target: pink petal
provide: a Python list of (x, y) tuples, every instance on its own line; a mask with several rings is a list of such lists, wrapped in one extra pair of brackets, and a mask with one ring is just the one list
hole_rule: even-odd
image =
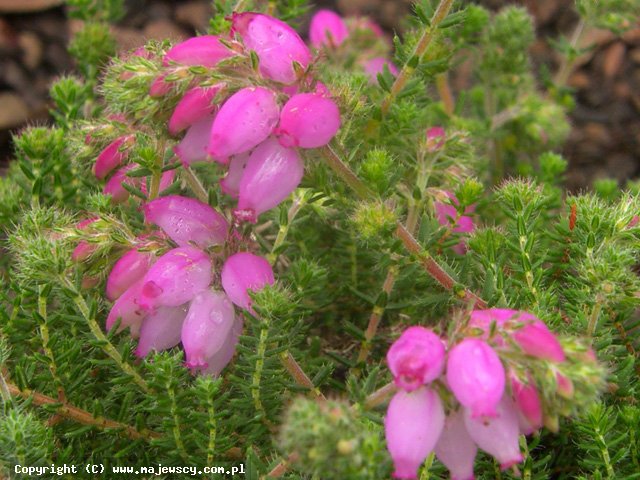
[(387, 362), (397, 385), (407, 391), (412, 391), (434, 380), (442, 374), (444, 367), (445, 347), (440, 337), (427, 328), (416, 326), (406, 329), (402, 334), (392, 345), (387, 354)]
[(330, 47), (334, 47), (342, 44), (349, 34), (347, 27), (342, 17), (336, 13), (330, 10), (319, 10), (312, 18), (310, 25), (309, 37), (311, 43), (314, 47), (319, 48), (325, 45)]
[(450, 473), (452, 480), (474, 480), (474, 463), (478, 448), (469, 435), (466, 428), (464, 418), (464, 414), (462, 410), (458, 410), (449, 414), (446, 419), (443, 431), (435, 447), (435, 452), (438, 459), (446, 466)]
[(107, 182), (103, 188), (103, 194), (110, 195), (113, 203), (121, 203), (125, 201), (129, 198), (129, 193), (123, 186), (124, 183), (135, 187), (138, 182), (138, 178), (128, 177), (126, 173), (134, 169), (136, 165), (130, 164), (118, 170)]
[(185, 247), (193, 244), (204, 249), (214, 245), (223, 244), (227, 237), (229, 226), (225, 218), (208, 205), (195, 199), (176, 195), (168, 195), (149, 202), (142, 207), (144, 212), (146, 222), (157, 225), (174, 241), (180, 246)]
[(216, 105), (212, 103), (215, 96), (220, 91), (221, 85), (217, 85), (209, 87), (195, 87), (185, 93), (181, 100), (178, 103), (169, 121), (168, 129), (170, 134), (175, 136), (180, 132), (197, 122), (213, 114), (216, 109)]
[(238, 14), (234, 13), (232, 19), (232, 32), (239, 34), (247, 48), (256, 52), (260, 62), (260, 72), (267, 78), (286, 84), (290, 84), (296, 81), (296, 73), (293, 67), (293, 61), (297, 62), (304, 70), (309, 64), (312, 57), (308, 48), (294, 29), (285, 23), (275, 18), (259, 13), (247, 12)]
[(135, 355), (141, 358), (146, 356), (152, 351), (162, 351), (173, 347), (180, 343), (182, 325), (188, 310), (185, 305), (176, 307), (160, 307), (154, 312), (144, 319), (141, 326), (138, 344)]
[(204, 35), (197, 37), (191, 38), (175, 45), (166, 53), (163, 62), (163, 66), (168, 66), (173, 62), (181, 65), (196, 66), (214, 67), (222, 60), (236, 54), (220, 42), (220, 37), (213, 35)]
[(233, 303), (246, 310), (251, 310), (251, 299), (248, 292), (251, 291), (255, 292), (261, 290), (266, 284), (273, 285), (275, 281), (272, 268), (268, 262), (262, 257), (246, 252), (239, 252), (227, 258), (223, 266), (221, 274), (221, 280), (223, 288), (225, 292)]
[(114, 265), (107, 280), (106, 287), (106, 295), (109, 300), (113, 301), (119, 297), (131, 286), (144, 276), (154, 261), (155, 257), (151, 252), (142, 252), (136, 249), (131, 249), (124, 254)]
[(531, 378), (528, 383), (522, 383), (514, 373), (511, 371), (509, 376), (513, 397), (518, 414), (521, 434), (528, 435), (542, 427), (543, 423), (543, 414), (541, 401), (536, 387)]
[(240, 182), (249, 158), (249, 153), (244, 153), (231, 157), (229, 164), (229, 168), (226, 176), (219, 181), (220, 185), (223, 192), (233, 198), (237, 199), (239, 195)]
[(441, 400), (435, 392), (425, 387), (422, 387), (412, 392), (398, 391), (390, 402), (385, 419), (385, 433), (388, 449), (395, 465), (394, 477), (402, 479), (416, 479), (419, 467), (434, 448), (440, 436), (444, 426), (445, 415)]
[(133, 135), (124, 135), (111, 142), (97, 157), (94, 167), (94, 175), (100, 180), (104, 179), (112, 170), (121, 165), (128, 152), (124, 149), (133, 139)]
[(225, 340), (221, 348), (212, 356), (205, 359), (208, 366), (199, 372), (204, 375), (218, 376), (222, 370), (226, 367), (233, 357), (236, 349), (243, 326), (242, 318), (237, 316), (232, 328)]
[(195, 123), (188, 129), (186, 134), (180, 143), (174, 147), (174, 151), (183, 164), (188, 166), (195, 162), (206, 161), (210, 158), (207, 153), (207, 147), (209, 143), (210, 134), (215, 116), (211, 115)]
[(182, 327), (181, 337), (186, 355), (186, 365), (193, 369), (208, 367), (207, 359), (212, 357), (221, 350), (227, 341), (235, 320), (233, 305), (224, 293), (206, 289), (194, 297), (190, 304), (188, 313)]
[(339, 109), (333, 100), (322, 95), (311, 93), (303, 93), (292, 96), (283, 108), (280, 117), (280, 121), (277, 131), (280, 143), (286, 147), (316, 148), (327, 144), (335, 135), (340, 127), (341, 122)]
[(364, 65), (364, 69), (365, 73), (369, 76), (370, 83), (377, 84), (377, 75), (383, 73), (385, 65), (387, 66), (390, 72), (393, 76), (397, 76), (399, 72), (397, 67), (389, 60), (383, 57), (377, 57), (367, 61)]
[(304, 167), (301, 159), (295, 150), (281, 146), (276, 139), (270, 138), (261, 144), (251, 153), (240, 182), (238, 207), (234, 212), (235, 218), (254, 223), (260, 214), (278, 205), (290, 195), (298, 186), (304, 173)]
[(121, 321), (118, 331), (119, 332), (130, 326), (132, 331), (138, 331), (143, 320), (147, 315), (151, 309), (140, 304), (140, 300), (142, 296), (142, 292), (143, 280), (139, 280), (128, 288), (115, 302), (112, 307), (106, 321), (106, 327), (109, 332), (120, 317)]
[(149, 92), (150, 97), (154, 98), (158, 98), (163, 96), (167, 94), (171, 90), (173, 83), (165, 81), (167, 74), (165, 73), (157, 76), (153, 81), (150, 87)]
[(474, 417), (492, 417), (496, 415), (496, 407), (503, 395), (505, 386), (505, 371), (500, 359), (493, 349), (484, 341), (473, 338), (467, 338), (458, 344), (450, 350), (447, 362), (447, 380), (449, 387), (457, 399), (462, 405), (471, 409)]
[(429, 128), (426, 132), (427, 146), (428, 151), (433, 152), (440, 150), (444, 146), (444, 142), (446, 137), (446, 133), (443, 127), (439, 126)]
[(207, 151), (213, 158), (223, 163), (228, 163), (228, 157), (248, 151), (264, 141), (272, 132), (278, 122), (279, 114), (279, 108), (276, 102), (276, 93), (264, 87), (247, 87), (235, 93), (221, 107), (213, 123)]

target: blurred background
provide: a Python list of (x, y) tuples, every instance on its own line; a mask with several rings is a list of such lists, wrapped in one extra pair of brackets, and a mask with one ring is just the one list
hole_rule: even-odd
[[(605, 31), (591, 30), (583, 38), (583, 45), (595, 44), (595, 48), (582, 56), (568, 83), (576, 90), (576, 106), (571, 115), (573, 129), (563, 152), (570, 164), (567, 180), (568, 188), (575, 191), (587, 187), (596, 179), (610, 177), (622, 183), (640, 176), (640, 26), (636, 25), (620, 39)], [(49, 119), (48, 89), (51, 81), (60, 75), (74, 72), (74, 62), (65, 50), (69, 38), (79, 26), (76, 20), (68, 20), (62, 0), (0, 0), (0, 172), (4, 169), (12, 154), (11, 134), (27, 125), (47, 123)], [(120, 50), (128, 50), (141, 45), (148, 39), (182, 39), (206, 30), (212, 3), (208, 0), (165, 1), (161, 0), (127, 0), (127, 16), (112, 28)], [(525, 0), (519, 1), (484, 0), (476, 2), (496, 10), (507, 3), (526, 6), (534, 17), (540, 37), (530, 51), (537, 68), (556, 69), (557, 56), (544, 38), (570, 34), (578, 19), (573, 10), (573, 0)], [(402, 32), (402, 20), (409, 10), (410, 2), (406, 0), (324, 0), (314, 2), (315, 8), (331, 8), (344, 15), (367, 15), (376, 20), (389, 34)], [(454, 88), (464, 89), (472, 72), (460, 71), (453, 81)]]

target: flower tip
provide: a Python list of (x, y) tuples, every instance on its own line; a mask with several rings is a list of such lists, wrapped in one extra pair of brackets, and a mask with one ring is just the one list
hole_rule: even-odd
[(520, 454), (518, 455), (512, 459), (507, 461), (500, 464), (500, 469), (503, 471), (508, 469), (517, 464), (521, 463), (524, 459), (524, 457)]
[(246, 208), (244, 209), (234, 209), (233, 214), (236, 219), (241, 222), (246, 222), (254, 224), (257, 222), (257, 216), (255, 210), (250, 208)]

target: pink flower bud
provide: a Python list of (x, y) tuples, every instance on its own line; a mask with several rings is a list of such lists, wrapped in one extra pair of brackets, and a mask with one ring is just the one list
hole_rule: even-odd
[(174, 151), (183, 164), (188, 166), (195, 162), (206, 161), (209, 159), (207, 152), (211, 130), (215, 117), (211, 115), (195, 123), (188, 129), (186, 134), (180, 143), (174, 147)]
[(130, 287), (144, 276), (154, 261), (155, 257), (151, 252), (142, 252), (136, 249), (131, 249), (124, 254), (114, 265), (107, 280), (106, 287), (106, 295), (109, 300), (114, 301), (124, 293)]
[(223, 266), (221, 274), (221, 281), (223, 289), (233, 303), (244, 309), (251, 311), (251, 299), (248, 292), (251, 291), (255, 292), (261, 290), (266, 284), (273, 285), (275, 281), (273, 271), (269, 263), (262, 257), (246, 252), (239, 252), (227, 258)]
[(276, 139), (270, 138), (261, 144), (251, 153), (240, 182), (238, 207), (234, 212), (235, 217), (248, 222), (255, 223), (260, 214), (278, 205), (284, 200), (297, 188), (304, 174), (304, 166), (296, 150), (281, 146)]
[(181, 247), (193, 245), (205, 249), (211, 246), (225, 243), (229, 226), (225, 218), (208, 205), (195, 199), (176, 195), (168, 195), (149, 202), (143, 206), (145, 221), (159, 226), (167, 235)]
[(126, 176), (126, 173), (134, 169), (134, 165), (130, 164), (116, 171), (116, 172), (107, 182), (103, 188), (103, 194), (110, 195), (113, 203), (121, 203), (126, 201), (129, 197), (129, 193), (123, 186), (125, 183), (132, 186), (136, 185), (138, 179)]
[(479, 448), (493, 456), (500, 464), (501, 469), (504, 470), (522, 461), (523, 457), (519, 448), (519, 428), (516, 410), (511, 400), (506, 397), (497, 405), (497, 417), (488, 419), (475, 418), (469, 410), (465, 409), (465, 426), (470, 436)]
[(192, 247), (180, 247), (169, 251), (159, 258), (144, 276), (139, 304), (147, 309), (160, 306), (178, 306), (189, 301), (198, 293), (208, 287), (212, 279), (212, 266), (209, 257), (199, 249)]
[(231, 157), (229, 168), (226, 176), (219, 181), (222, 191), (231, 197), (237, 199), (239, 195), (240, 182), (249, 158), (249, 153), (244, 153)]
[(135, 355), (141, 358), (145, 357), (152, 351), (162, 351), (173, 347), (180, 343), (182, 326), (187, 312), (186, 305), (175, 307), (160, 307), (143, 320), (140, 331), (138, 345), (135, 351)]
[(306, 68), (311, 60), (311, 54), (308, 48), (295, 30), (285, 23), (275, 18), (259, 13), (247, 12), (238, 14), (234, 13), (232, 19), (232, 32), (239, 34), (247, 48), (256, 52), (260, 63), (259, 67), (262, 75), (272, 80), (286, 84), (290, 84), (296, 81), (296, 73), (293, 66), (293, 62), (297, 62), (302, 68)]
[(132, 332), (132, 336), (136, 336), (136, 334), (139, 330), (143, 320), (147, 315), (151, 309), (140, 304), (140, 300), (142, 296), (142, 292), (143, 280), (139, 280), (128, 288), (115, 302), (110, 311), (106, 320), (106, 327), (109, 332), (120, 318), (119, 332), (129, 327)]
[[(83, 240), (84, 241), (80, 241), (73, 251), (71, 257), (74, 262), (80, 262), (88, 258), (96, 249), (96, 245)], [(83, 220), (76, 225), (77, 229), (83, 230), (89, 225), (94, 222), (100, 219), (96, 217)]]
[(212, 356), (206, 359), (208, 366), (199, 372), (204, 375), (218, 376), (220, 373), (232, 359), (239, 341), (239, 337), (242, 331), (243, 325), (241, 317), (237, 317), (221, 348)]
[(511, 387), (513, 397), (518, 414), (520, 430), (523, 435), (529, 435), (543, 426), (543, 416), (541, 400), (533, 380), (530, 377), (528, 383), (522, 383), (514, 373), (510, 372), (509, 376)]
[(94, 167), (94, 175), (100, 180), (104, 179), (112, 170), (121, 165), (127, 154), (125, 147), (133, 141), (133, 135), (124, 135), (111, 142), (97, 157)]
[(279, 115), (279, 108), (276, 102), (276, 95), (273, 91), (263, 87), (247, 87), (235, 93), (221, 107), (213, 123), (207, 151), (213, 158), (222, 163), (227, 163), (230, 156), (248, 151), (266, 139), (273, 131), (278, 121)]
[(212, 103), (214, 98), (221, 88), (221, 84), (209, 87), (195, 87), (185, 93), (181, 100), (178, 103), (169, 121), (168, 129), (170, 134), (175, 136), (180, 132), (197, 122), (213, 114), (216, 109), (216, 105)]
[(570, 378), (567, 377), (559, 372), (556, 372), (556, 383), (557, 387), (556, 389), (559, 395), (567, 399), (571, 399), (574, 394), (574, 387), (573, 383)]
[(309, 38), (311, 43), (315, 48), (319, 48), (325, 45), (329, 47), (335, 47), (340, 45), (347, 37), (349, 33), (346, 24), (340, 15), (330, 10), (319, 10), (311, 19), (309, 34)]
[(235, 318), (234, 309), (232, 304), (224, 293), (206, 289), (195, 296), (191, 302), (188, 313), (182, 326), (181, 336), (186, 355), (186, 365), (193, 369), (204, 368), (208, 366), (207, 359), (216, 354), (224, 345), (227, 340), (233, 326)]
[[(454, 205), (438, 202), (434, 202), (434, 206), (436, 211), (436, 217), (440, 225), (449, 227), (453, 226), (452, 231), (456, 233), (470, 233), (475, 230), (475, 226), (473, 220), (470, 216), (463, 215), (458, 218), (457, 210), (455, 206), (459, 203), (456, 197), (450, 192), (444, 192), (450, 198)], [(466, 242), (462, 240), (452, 248), (458, 254), (462, 255), (466, 253)], [(474, 206), (470, 206), (465, 209), (465, 213), (472, 213), (475, 208)]]
[(406, 328), (402, 335), (392, 344), (387, 354), (387, 362), (395, 380), (396, 385), (407, 391), (412, 391), (434, 380), (442, 374), (444, 367), (445, 347), (440, 337), (428, 329), (420, 326)]
[(392, 457), (395, 469), (393, 476), (400, 479), (416, 479), (419, 467), (434, 448), (443, 429), (445, 416), (441, 400), (435, 392), (428, 388), (422, 387), (412, 392), (398, 391), (390, 401), (385, 419), (385, 433), (388, 449)]
[(181, 65), (196, 66), (214, 67), (222, 60), (236, 54), (221, 42), (219, 37), (214, 35), (202, 35), (204, 36), (194, 37), (173, 46), (165, 55), (163, 61), (163, 66), (168, 66), (173, 62)]
[(444, 145), (446, 134), (444, 128), (439, 126), (429, 128), (426, 132), (427, 148), (428, 152), (435, 152), (441, 149)]
[[(536, 320), (530, 320), (521, 328), (516, 328), (513, 332), (512, 337), (525, 353), (532, 356), (554, 362), (562, 362), (566, 359), (564, 351), (560, 343), (557, 338), (542, 321), (531, 315)], [(521, 317), (518, 321), (524, 321)]]
[(152, 98), (158, 98), (163, 96), (167, 94), (171, 90), (173, 83), (165, 81), (167, 74), (165, 73), (157, 76), (150, 85), (149, 94)]
[(451, 480), (474, 480), (474, 463), (478, 448), (467, 432), (462, 409), (455, 412), (451, 412), (445, 420), (444, 428), (435, 447), (435, 452), (438, 459), (446, 466), (449, 471), (451, 476)]
[(451, 390), (459, 402), (464, 406), (471, 409), (474, 418), (479, 417), (492, 417), (496, 415), (495, 409), (503, 395), (505, 384), (505, 371), (499, 357), (491, 347), (484, 341), (473, 338), (467, 338), (451, 349), (448, 356), (447, 367), (447, 381)]
[(312, 93), (303, 93), (292, 96), (284, 106), (280, 115), (280, 122), (276, 131), (281, 144), (286, 147), (316, 148), (326, 145), (335, 135), (340, 127), (341, 122), (339, 109), (333, 100), (324, 96)]
[(398, 75), (399, 72), (397, 67), (393, 63), (387, 59), (383, 57), (377, 57), (367, 61), (364, 65), (364, 69), (365, 73), (369, 76), (370, 82), (374, 84), (377, 83), (377, 76), (382, 73), (383, 73), (385, 65), (386, 65), (390, 72), (394, 77)]

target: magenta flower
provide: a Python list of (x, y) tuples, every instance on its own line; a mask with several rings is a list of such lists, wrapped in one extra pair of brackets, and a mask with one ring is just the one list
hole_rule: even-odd
[(249, 291), (257, 292), (263, 288), (266, 284), (273, 285), (275, 281), (273, 271), (269, 263), (262, 257), (246, 252), (239, 252), (227, 258), (223, 266), (221, 274), (221, 281), (223, 289), (233, 303), (246, 310), (252, 311), (251, 306), (252, 301), (249, 295)]
[[(94, 252), (96, 248), (96, 244), (92, 244), (86, 241), (82, 240), (78, 244), (74, 249), (72, 253), (71, 258), (74, 262), (80, 262), (86, 259)], [(76, 228), (80, 230), (84, 230), (87, 226), (99, 220), (99, 218), (95, 217), (78, 222)]]
[(126, 201), (129, 197), (129, 193), (123, 186), (123, 184), (127, 184), (133, 186), (137, 184), (137, 179), (126, 176), (127, 172), (134, 169), (135, 165), (131, 164), (117, 170), (109, 180), (108, 180), (103, 188), (103, 194), (111, 196), (111, 201), (114, 203), (121, 203)]
[[(458, 218), (457, 208), (453, 206), (459, 204), (455, 196), (450, 192), (444, 192), (451, 200), (454, 205), (443, 203), (436, 201), (434, 204), (436, 212), (436, 218), (439, 224), (443, 226), (453, 227), (452, 231), (456, 233), (471, 233), (476, 229), (472, 218), (467, 215), (463, 215)], [(458, 254), (463, 255), (466, 251), (466, 242), (462, 240), (452, 248)], [(465, 214), (473, 213), (475, 207), (470, 206), (465, 209)]]
[(185, 305), (174, 307), (160, 307), (143, 320), (140, 330), (138, 345), (135, 351), (135, 355), (141, 358), (145, 357), (152, 351), (162, 351), (173, 347), (180, 343), (182, 325), (187, 313), (187, 309)]
[(155, 98), (159, 98), (167, 94), (171, 90), (173, 83), (164, 80), (168, 74), (164, 73), (157, 76), (153, 81), (150, 86), (149, 93), (150, 97)]
[(259, 13), (247, 12), (238, 14), (234, 12), (232, 20), (232, 31), (240, 36), (248, 49), (255, 51), (259, 59), (259, 67), (262, 75), (272, 80), (286, 84), (290, 84), (296, 82), (297, 76), (292, 63), (296, 62), (304, 69), (308, 67), (312, 57), (308, 48), (295, 30), (285, 23), (275, 18)]
[(319, 48), (323, 46), (336, 47), (343, 43), (349, 34), (347, 26), (342, 17), (336, 13), (330, 10), (320, 10), (314, 14), (311, 20), (309, 34), (310, 42), (315, 48)]
[(114, 303), (106, 319), (106, 328), (109, 332), (120, 318), (119, 332), (129, 327), (131, 332), (132, 337), (136, 337), (140, 329), (142, 322), (151, 309), (145, 306), (141, 305), (140, 301), (142, 297), (142, 289), (144, 281), (141, 279), (130, 286)]
[(195, 123), (189, 127), (186, 134), (180, 143), (174, 147), (174, 151), (184, 166), (188, 166), (196, 162), (205, 161), (209, 160), (207, 149), (209, 142), (211, 129), (216, 116), (212, 115), (204, 118)]
[(208, 287), (212, 279), (212, 266), (209, 257), (199, 249), (189, 246), (172, 249), (160, 257), (143, 277), (141, 293), (138, 304), (147, 309), (162, 306), (179, 306), (189, 301), (198, 293)]
[(383, 57), (377, 57), (369, 60), (364, 64), (364, 69), (365, 73), (369, 76), (370, 83), (377, 83), (377, 76), (382, 73), (383, 73), (385, 65), (387, 66), (390, 72), (394, 77), (398, 75), (399, 71), (397, 67), (389, 60)]
[(231, 157), (229, 164), (227, 175), (219, 181), (222, 191), (231, 197), (237, 199), (239, 195), (240, 182), (247, 164), (249, 157), (249, 153), (244, 153)]
[(154, 261), (155, 257), (152, 253), (140, 251), (134, 248), (122, 255), (114, 265), (107, 279), (106, 286), (106, 295), (109, 300), (114, 301), (136, 282), (142, 279)]
[(476, 418), (469, 410), (465, 410), (465, 425), (469, 435), (480, 448), (491, 455), (500, 463), (500, 467), (504, 470), (522, 461), (523, 457), (519, 448), (519, 429), (517, 412), (511, 400), (506, 397), (497, 405), (497, 417), (489, 419)]
[(224, 293), (206, 289), (197, 294), (191, 302), (188, 313), (182, 326), (181, 337), (186, 355), (186, 365), (192, 369), (199, 369), (208, 367), (208, 359), (218, 353), (228, 339), (235, 320), (234, 308), (232, 304)]
[(235, 217), (248, 222), (255, 223), (260, 214), (275, 207), (288, 197), (298, 186), (304, 174), (304, 166), (296, 150), (281, 146), (275, 138), (270, 138), (258, 146), (250, 155), (240, 182), (238, 207), (234, 212)]
[(97, 179), (101, 180), (105, 178), (109, 173), (122, 164), (128, 153), (125, 147), (129, 146), (133, 139), (133, 135), (124, 135), (111, 142), (98, 156), (94, 168), (94, 173)]
[(567, 377), (559, 372), (556, 372), (556, 389), (559, 395), (567, 399), (571, 399), (574, 394), (574, 387), (573, 383), (570, 378)]
[(434, 448), (443, 430), (445, 418), (444, 410), (439, 396), (432, 390), (426, 387), (422, 387), (412, 392), (398, 391), (389, 403), (385, 419), (385, 433), (388, 449), (392, 457), (395, 469), (393, 474), (394, 478), (405, 479), (416, 479), (419, 467)]
[(224, 243), (227, 237), (229, 226), (225, 218), (208, 205), (195, 199), (176, 195), (168, 195), (154, 200), (143, 205), (145, 221), (159, 226), (172, 240), (182, 247), (193, 245), (203, 249)]
[(496, 407), (503, 395), (505, 386), (505, 371), (500, 359), (493, 349), (484, 341), (473, 338), (467, 338), (452, 348), (449, 352), (447, 363), (447, 380), (449, 387), (459, 402), (471, 410), (473, 418), (482, 417), (494, 417), (496, 413)]
[(529, 378), (527, 383), (522, 383), (514, 373), (510, 372), (509, 377), (513, 399), (518, 413), (520, 430), (523, 435), (529, 435), (543, 426), (543, 414), (541, 401), (536, 387), (531, 378)]
[(181, 100), (178, 103), (169, 121), (168, 129), (170, 134), (175, 136), (180, 132), (197, 122), (213, 114), (216, 109), (216, 105), (212, 103), (215, 96), (221, 90), (222, 84), (209, 87), (195, 87), (185, 93)]
[(316, 148), (326, 145), (335, 135), (340, 127), (340, 112), (334, 101), (322, 95), (311, 93), (303, 93), (292, 96), (284, 106), (280, 115), (280, 122), (276, 132), (282, 145), (286, 147)]
[(428, 152), (435, 152), (441, 149), (444, 145), (446, 134), (444, 127), (439, 126), (429, 128), (426, 132), (427, 148)]
[(435, 447), (435, 453), (438, 459), (446, 466), (450, 473), (451, 480), (474, 480), (474, 464), (478, 449), (476, 445), (469, 435), (466, 428), (462, 409), (450, 413), (445, 420), (444, 428)]
[(236, 349), (243, 326), (242, 319), (243, 318), (237, 317), (233, 325), (231, 330), (225, 339), (221, 348), (212, 356), (207, 359), (208, 366), (200, 370), (200, 373), (204, 375), (218, 376), (224, 368), (232, 359)]
[(431, 382), (441, 375), (444, 369), (445, 347), (440, 337), (428, 329), (420, 326), (415, 326), (407, 329), (402, 334), (391, 346), (387, 354), (387, 362), (392, 373), (397, 386), (409, 392), (415, 390), (421, 386)]
[(227, 163), (230, 156), (245, 152), (253, 148), (268, 138), (277, 124), (279, 116), (279, 108), (276, 102), (276, 93), (264, 87), (247, 87), (235, 93), (223, 104), (213, 122), (207, 152), (216, 160), (222, 163)]
[(165, 55), (163, 61), (163, 66), (168, 66), (173, 62), (181, 65), (192, 66), (203, 66), (211, 68), (215, 66), (222, 60), (236, 54), (221, 42), (219, 37), (214, 35), (202, 35), (204, 36), (194, 37), (173, 46)]

